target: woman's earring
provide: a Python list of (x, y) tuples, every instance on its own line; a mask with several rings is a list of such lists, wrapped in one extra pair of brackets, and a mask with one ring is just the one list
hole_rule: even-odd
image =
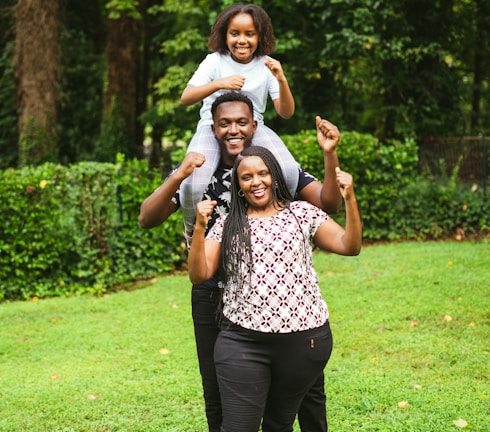
[(244, 192), (240, 189), (238, 192), (238, 196), (240, 197), (244, 197)]

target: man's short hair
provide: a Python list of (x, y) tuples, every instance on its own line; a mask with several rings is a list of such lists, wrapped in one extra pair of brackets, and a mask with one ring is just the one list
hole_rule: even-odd
[(213, 120), (217, 109), (220, 104), (227, 102), (242, 102), (246, 104), (249, 108), (253, 120), (254, 116), (253, 103), (246, 95), (240, 92), (233, 91), (229, 91), (217, 97), (214, 101), (211, 107), (211, 111)]

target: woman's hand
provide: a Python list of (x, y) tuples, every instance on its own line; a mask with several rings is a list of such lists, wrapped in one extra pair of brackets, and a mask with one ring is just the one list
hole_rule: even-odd
[(217, 201), (213, 200), (205, 200), (200, 202), (196, 206), (196, 227), (199, 226), (203, 228), (206, 228), (213, 211), (214, 207), (217, 205)]
[(354, 197), (354, 186), (353, 179), (352, 175), (342, 170), (337, 166), (335, 170), (336, 172), (336, 180), (341, 193), (345, 201), (346, 201)]
[(340, 133), (337, 127), (332, 123), (325, 119), (323, 119), (319, 116), (316, 116), (316, 121), (317, 137), (318, 141), (324, 152), (331, 152), (335, 151), (338, 143), (340, 139)]

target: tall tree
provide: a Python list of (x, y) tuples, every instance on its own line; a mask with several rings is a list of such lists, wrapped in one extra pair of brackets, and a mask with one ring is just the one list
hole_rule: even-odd
[(59, 58), (58, 23), (59, 17), (59, 0), (18, 0), (15, 10), (15, 28), (16, 32), (15, 47), (15, 74), (17, 82), (17, 88), (19, 113), (19, 126), (20, 142), (19, 165), (34, 164), (57, 159), (56, 120), (56, 105), (58, 98)]
[(136, 142), (136, 133), (138, 90), (138, 76), (140, 60), (139, 52), (141, 33), (141, 16), (138, 10), (136, 1), (123, 2), (116, 0), (108, 2), (109, 14), (108, 34), (106, 47), (107, 83), (104, 105), (104, 123), (101, 140), (99, 158), (113, 161), (114, 153), (119, 151), (130, 156), (141, 155), (142, 142)]

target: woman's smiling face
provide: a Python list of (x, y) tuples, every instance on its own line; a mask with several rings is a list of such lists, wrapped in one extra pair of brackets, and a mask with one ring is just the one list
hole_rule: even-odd
[(259, 156), (248, 156), (243, 158), (237, 168), (237, 174), (239, 186), (251, 208), (259, 210), (263, 210), (273, 205), (272, 180), (272, 175), (264, 162)]
[(259, 37), (253, 19), (251, 15), (244, 13), (239, 13), (232, 18), (228, 26), (226, 37), (227, 45), (233, 59), (237, 62), (245, 64), (252, 61), (254, 54), (257, 49), (259, 41)]

